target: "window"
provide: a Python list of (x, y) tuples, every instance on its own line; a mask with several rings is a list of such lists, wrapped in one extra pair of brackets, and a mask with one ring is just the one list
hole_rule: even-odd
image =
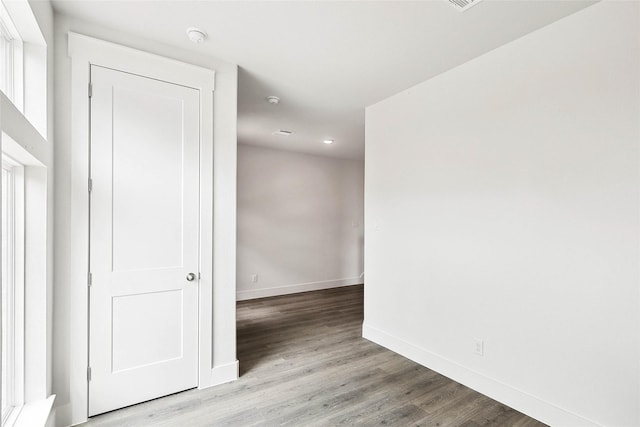
[(24, 260), (20, 253), (22, 232), (22, 198), (21, 190), (23, 178), (23, 168), (8, 157), (3, 156), (2, 161), (1, 240), (2, 270), (1, 283), (2, 327), (1, 404), (1, 416), (2, 426), (12, 425), (23, 403), (23, 373), (24, 325), (23, 320), (24, 306), (23, 299), (24, 291), (23, 270)]
[(10, 99), (13, 95), (8, 93), (9, 88), (13, 87), (11, 81), (12, 73), (9, 71), (13, 69), (12, 61), (13, 57), (12, 40), (4, 25), (0, 21), (0, 56), (2, 63), (0, 70), (0, 88)]
[(19, 87), (22, 58), (22, 41), (17, 30), (4, 6), (0, 1), (0, 88), (10, 100), (16, 102), (21, 88)]
[(51, 339), (50, 327), (52, 285), (49, 267), (52, 257), (49, 246), (53, 236), (48, 224), (53, 208), (47, 203), (52, 197), (51, 188), (46, 184), (51, 173), (52, 146), (47, 142), (49, 113), (47, 96), (52, 91), (48, 84), (47, 54), (49, 49), (34, 12), (38, 12), (49, 29), (54, 23), (48, 11), (41, 8), (32, 10), (32, 0), (0, 0), (0, 105), (2, 112), (0, 119), (0, 149), (2, 160), (0, 225), (2, 229), (2, 282), (0, 307), (3, 311), (0, 320), (2, 336), (0, 343), (1, 384), (0, 391), (0, 427), (46, 425), (55, 397), (50, 393)]

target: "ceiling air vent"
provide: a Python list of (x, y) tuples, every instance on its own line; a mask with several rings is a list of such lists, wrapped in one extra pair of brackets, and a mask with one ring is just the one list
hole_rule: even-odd
[(447, 0), (448, 2), (458, 10), (462, 12), (466, 10), (480, 2), (482, 0)]

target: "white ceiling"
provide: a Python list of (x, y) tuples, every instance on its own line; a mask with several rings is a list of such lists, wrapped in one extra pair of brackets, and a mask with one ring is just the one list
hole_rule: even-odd
[[(346, 158), (362, 158), (364, 151), (364, 108), (381, 100), (594, 3), (586, 0), (527, 1), (523, 0), (485, 0), (461, 14), (444, 0), (396, 1), (184, 1), (122, 1), (52, 0), (56, 11), (123, 32), (216, 57), (239, 65), (238, 142)], [(209, 39), (202, 45), (195, 45), (186, 38), (185, 30), (193, 25), (208, 32)], [(281, 97), (281, 104), (274, 107), (264, 101), (269, 94)], [(288, 137), (271, 135), (277, 129), (292, 130), (294, 134)], [(321, 143), (326, 138), (336, 139), (332, 146)]]

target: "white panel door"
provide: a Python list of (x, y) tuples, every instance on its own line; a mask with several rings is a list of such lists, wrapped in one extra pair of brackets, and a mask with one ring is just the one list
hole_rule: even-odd
[(91, 65), (91, 120), (90, 267), (91, 277), (90, 298), (90, 349), (89, 414), (94, 415), (197, 386), (198, 362), (197, 319), (198, 307), (199, 133), (199, 92), (194, 89)]

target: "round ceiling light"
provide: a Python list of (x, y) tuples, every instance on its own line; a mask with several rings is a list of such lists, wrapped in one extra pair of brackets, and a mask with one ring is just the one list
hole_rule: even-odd
[(193, 42), (197, 44), (202, 44), (207, 37), (207, 35), (204, 31), (194, 27), (191, 27), (186, 30), (186, 33), (189, 39)]
[(334, 143), (334, 140), (330, 139), (327, 139), (323, 140), (323, 143), (326, 144), (330, 144)]
[(279, 104), (280, 100), (280, 98), (276, 96), (269, 96), (265, 98), (268, 103), (272, 105), (276, 105)]

